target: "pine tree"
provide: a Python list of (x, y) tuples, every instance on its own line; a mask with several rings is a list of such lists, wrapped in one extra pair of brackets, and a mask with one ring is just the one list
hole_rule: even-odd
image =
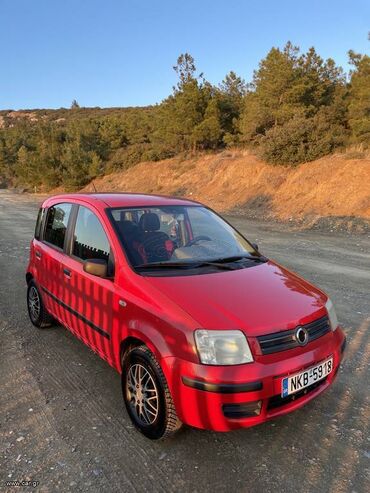
[(350, 63), (355, 67), (351, 75), (349, 101), (349, 125), (351, 129), (354, 142), (364, 143), (370, 146), (370, 57), (367, 55), (361, 55), (350, 51), (349, 53)]
[(240, 127), (244, 141), (252, 141), (260, 135), (264, 135), (267, 130), (274, 126), (282, 124), (291, 118), (300, 111), (293, 89), (297, 76), (298, 53), (299, 49), (295, 47), (289, 41), (283, 50), (276, 48), (272, 48), (266, 57), (260, 62), (258, 70), (254, 72), (253, 80), (245, 97), (243, 113), (241, 118)]
[(179, 77), (179, 81), (177, 85), (174, 89), (173, 94), (163, 102), (159, 116), (159, 125), (154, 137), (156, 141), (170, 148), (174, 153), (181, 152), (196, 148), (196, 142), (193, 137), (194, 128), (202, 122), (207, 106), (211, 91), (211, 86), (204, 81), (202, 74), (196, 76), (196, 68), (194, 60), (188, 53), (179, 56), (177, 64), (174, 68)]
[[(177, 60), (177, 64), (173, 68), (179, 77), (179, 81), (176, 87), (180, 90), (189, 82), (194, 80), (196, 78), (195, 76), (196, 68), (194, 59), (189, 53), (185, 53), (180, 55)], [(201, 77), (202, 73), (200, 76)]]
[(219, 101), (218, 105), (220, 109), (220, 121), (222, 129), (225, 134), (223, 138), (224, 142), (228, 144), (234, 144), (239, 140), (238, 124), (243, 105), (243, 101), (246, 91), (246, 86), (245, 81), (234, 72), (230, 71), (225, 77), (219, 87), (219, 90), (217, 96)]
[[(263, 156), (270, 161), (283, 164), (309, 160), (326, 154), (344, 143), (346, 135), (346, 109), (345, 96), (346, 92), (345, 79), (341, 69), (336, 66), (332, 59), (324, 61), (312, 47), (304, 54), (299, 55), (299, 49), (288, 42), (284, 49), (273, 48), (261, 62), (259, 68), (254, 74), (253, 81), (244, 100), (244, 107), (240, 123), (243, 141), (247, 143), (260, 144)], [(319, 128), (324, 135), (318, 136), (315, 128)]]
[(217, 99), (214, 97), (209, 100), (205, 113), (203, 121), (195, 127), (192, 136), (194, 146), (203, 149), (216, 149), (220, 145), (222, 133), (220, 118), (220, 111), (218, 105)]

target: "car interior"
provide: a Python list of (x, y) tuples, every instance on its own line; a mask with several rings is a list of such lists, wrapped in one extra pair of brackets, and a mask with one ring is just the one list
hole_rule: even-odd
[(145, 263), (165, 261), (170, 259), (175, 248), (176, 244), (165, 231), (161, 231), (161, 223), (157, 214), (153, 212), (145, 212), (138, 217), (127, 219), (126, 217), (127, 213), (121, 211), (121, 217), (116, 223), (120, 234), (126, 246), (126, 250), (132, 259), (135, 265)]

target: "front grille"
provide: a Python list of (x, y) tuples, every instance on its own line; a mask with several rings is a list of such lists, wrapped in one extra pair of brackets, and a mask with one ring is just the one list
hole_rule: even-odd
[[(300, 346), (295, 336), (296, 328), (295, 329), (278, 332), (257, 337), (261, 348), (262, 353), (264, 355), (292, 349)], [(329, 320), (327, 316), (324, 316), (310, 323), (300, 326), (307, 330), (308, 334), (308, 343), (326, 334), (331, 331)]]
[(294, 394), (284, 397), (280, 395), (276, 395), (269, 399), (267, 410), (274, 409), (283, 406), (309, 394), (320, 386), (326, 382), (327, 376), (324, 379), (317, 382), (306, 388), (299, 391)]

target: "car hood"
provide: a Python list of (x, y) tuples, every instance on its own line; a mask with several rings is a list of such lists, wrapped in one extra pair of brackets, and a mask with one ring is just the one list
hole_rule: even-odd
[(158, 289), (185, 311), (198, 323), (200, 328), (234, 329), (240, 327), (248, 336), (256, 336), (272, 332), (293, 328), (297, 325), (306, 323), (326, 314), (324, 306), (327, 299), (325, 294), (295, 274), (273, 262), (269, 261), (263, 264), (259, 264), (252, 267), (229, 271), (219, 271), (209, 274), (176, 276), (146, 277), (147, 281)]

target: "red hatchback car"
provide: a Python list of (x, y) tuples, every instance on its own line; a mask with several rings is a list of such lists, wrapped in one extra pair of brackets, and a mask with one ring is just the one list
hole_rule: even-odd
[(184, 423), (199, 428), (223, 431), (252, 426), (299, 408), (331, 385), (339, 368), (345, 345), (345, 337), (338, 324), (333, 305), (325, 293), (260, 253), (257, 248), (214, 212), (199, 203), (175, 198), (135, 194), (96, 194), (62, 194), (45, 200), (39, 212), (26, 277), (28, 287), (27, 302), (31, 322), (38, 327), (49, 327), (56, 319), (122, 374), (123, 397), (128, 413), (137, 428), (149, 438), (158, 439), (172, 434)]

